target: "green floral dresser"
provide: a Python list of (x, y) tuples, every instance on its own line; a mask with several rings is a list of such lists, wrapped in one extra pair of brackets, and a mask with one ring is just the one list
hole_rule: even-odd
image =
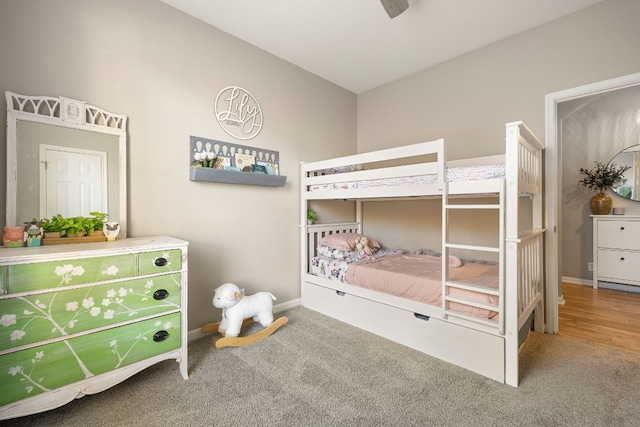
[(76, 398), (102, 391), (122, 381), (149, 366), (166, 359), (176, 359), (183, 378), (187, 379), (187, 242), (166, 236), (142, 238), (131, 238), (108, 242), (17, 248), (0, 248), (0, 385), (0, 419), (14, 418), (58, 407)]

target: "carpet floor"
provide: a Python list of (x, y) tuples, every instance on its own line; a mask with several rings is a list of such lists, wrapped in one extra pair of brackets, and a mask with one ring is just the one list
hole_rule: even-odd
[(520, 353), (520, 386), (515, 389), (301, 307), (276, 314), (289, 317), (289, 323), (265, 340), (245, 347), (216, 349), (211, 335), (189, 343), (189, 380), (183, 380), (174, 361), (162, 362), (99, 394), (84, 397), (54, 410), (0, 423), (0, 425), (43, 426), (411, 426), (639, 426), (640, 419), (640, 355), (565, 336), (531, 333)]

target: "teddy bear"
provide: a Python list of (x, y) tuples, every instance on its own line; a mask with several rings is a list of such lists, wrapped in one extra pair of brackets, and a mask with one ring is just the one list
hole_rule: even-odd
[(369, 245), (369, 239), (365, 236), (356, 238), (356, 247), (360, 259), (374, 258), (374, 254), (372, 249)]
[(214, 307), (223, 309), (222, 318), (218, 328), (219, 332), (224, 333), (226, 337), (237, 337), (240, 332), (243, 320), (247, 318), (251, 318), (265, 327), (271, 325), (274, 319), (272, 311), (273, 307), (273, 300), (277, 300), (270, 292), (259, 292), (250, 296), (243, 296), (238, 286), (232, 283), (225, 283), (217, 288), (214, 293), (213, 302)]

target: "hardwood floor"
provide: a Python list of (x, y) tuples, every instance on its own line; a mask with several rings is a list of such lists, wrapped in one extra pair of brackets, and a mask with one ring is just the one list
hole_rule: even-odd
[(588, 286), (563, 282), (562, 292), (566, 303), (559, 306), (559, 334), (587, 339), (599, 343), (635, 352), (640, 353), (640, 294), (604, 289), (595, 290)]

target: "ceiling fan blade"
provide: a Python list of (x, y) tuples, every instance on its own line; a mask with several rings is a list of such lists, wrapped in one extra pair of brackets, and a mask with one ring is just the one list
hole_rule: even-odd
[(409, 7), (408, 0), (381, 0), (381, 3), (386, 11), (390, 18), (394, 18), (404, 12)]

